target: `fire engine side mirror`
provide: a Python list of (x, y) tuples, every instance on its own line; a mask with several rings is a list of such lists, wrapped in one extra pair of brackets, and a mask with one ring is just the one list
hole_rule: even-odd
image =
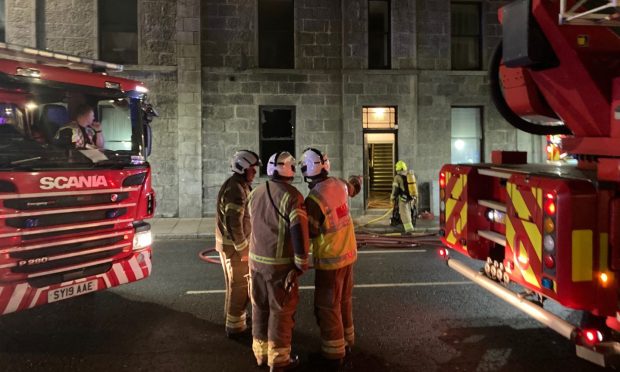
[(151, 155), (152, 147), (152, 129), (150, 123), (148, 123), (148, 122), (144, 124), (144, 135), (145, 153), (146, 157), (150, 156)]

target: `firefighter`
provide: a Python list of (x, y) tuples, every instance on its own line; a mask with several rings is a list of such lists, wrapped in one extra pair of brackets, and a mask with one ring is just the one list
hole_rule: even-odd
[(251, 191), (251, 184), (255, 177), (257, 171), (256, 167), (261, 165), (260, 158), (255, 152), (248, 150), (242, 150), (235, 153), (231, 162), (232, 176), (227, 179), (220, 189), (217, 197), (216, 224), (216, 249), (219, 253), (223, 269), (226, 287), (225, 310), (226, 323), (225, 330), (228, 338), (237, 338), (247, 330), (246, 317), (246, 309), (249, 303), (248, 284), (246, 277), (248, 273), (248, 251), (251, 228), (249, 213), (246, 213), (248, 196)]
[(414, 230), (413, 217), (412, 215), (417, 208), (418, 192), (417, 185), (414, 173), (412, 171), (408, 171), (406, 163), (400, 159), (395, 165), (396, 174), (393, 181), (390, 200), (393, 207), (398, 209), (400, 217), (405, 233), (412, 233)]
[(354, 331), (352, 311), (353, 266), (357, 256), (357, 247), (353, 223), (349, 211), (348, 198), (357, 195), (361, 189), (361, 177), (351, 177), (348, 181), (328, 176), (330, 168), (329, 159), (317, 149), (309, 148), (304, 151), (300, 164), (304, 179), (309, 185), (310, 191), (305, 201), (308, 216), (309, 228), (315, 272), (315, 295), (314, 300), (315, 312), (321, 335), (321, 362), (328, 368), (337, 369), (342, 366), (344, 358), (354, 343)]
[(279, 152), (270, 157), (267, 167), (267, 173), (270, 179), (257, 187), (250, 195), (248, 203), (253, 230), (250, 241), (249, 263), (251, 272), (252, 326), (253, 341), (252, 348), (259, 367), (266, 364), (274, 371), (283, 371), (295, 368), (299, 363), (298, 355), (291, 354), (291, 342), (294, 323), (294, 317), (299, 299), (297, 281), (297, 277), (307, 270), (309, 245), (307, 216), (301, 193), (291, 185), (295, 174), (295, 159), (289, 152)]

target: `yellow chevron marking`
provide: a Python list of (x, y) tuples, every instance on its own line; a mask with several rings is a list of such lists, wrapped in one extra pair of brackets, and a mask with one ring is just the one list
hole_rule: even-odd
[(539, 208), (540, 209), (542, 210), (543, 200), (543, 194), (542, 189), (538, 188), (537, 189), (537, 200)]
[(530, 220), (531, 214), (520, 192), (515, 184), (510, 184), (510, 189), (511, 189), (509, 194), (511, 198), (511, 200), (519, 218), (526, 220)]
[(572, 282), (591, 281), (592, 279), (593, 253), (593, 230), (572, 230)]
[(451, 230), (448, 235), (446, 239), (449, 244), (455, 244), (456, 242), (456, 238)]
[[(527, 269), (524, 270), (519, 266), (524, 279), (529, 283), (534, 286), (538, 288), (540, 288), (540, 286), (537, 279), (532, 267), (531, 262), (530, 262), (527, 268)], [(522, 257), (528, 257), (527, 251), (525, 247), (522, 242), (520, 242), (519, 247), (519, 256)]]
[(528, 236), (528, 238), (533, 247), (540, 262), (542, 259), (542, 236), (541, 232), (536, 224), (530, 222), (524, 221), (520, 221), (522, 222)]
[(454, 177), (458, 177), (453, 189), (451, 190), (451, 194), (452, 198), (457, 199), (459, 199), (462, 193), (463, 189), (463, 176), (456, 176)]
[(461, 210), (460, 216), (457, 227), (457, 230), (459, 234), (464, 230), (467, 223), (467, 204), (464, 204), (462, 209)]
[(599, 245), (600, 249), (599, 256), (599, 268), (601, 272), (605, 272), (605, 271), (609, 270), (608, 263), (608, 248), (609, 250), (608, 241), (608, 234), (606, 233), (600, 233), (599, 240)]
[(514, 244), (515, 230), (509, 217), (507, 217), (506, 220), (506, 242), (508, 247), (514, 252), (516, 252), (516, 247), (514, 247)]
[(455, 206), (456, 206), (457, 201), (453, 199), (449, 198), (446, 202), (446, 221), (450, 219)]

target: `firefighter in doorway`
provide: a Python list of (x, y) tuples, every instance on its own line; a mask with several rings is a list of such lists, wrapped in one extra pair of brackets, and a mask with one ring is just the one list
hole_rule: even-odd
[(232, 176), (227, 179), (219, 190), (217, 199), (216, 222), (216, 249), (219, 253), (223, 269), (226, 287), (225, 311), (226, 323), (225, 329), (228, 337), (236, 338), (247, 329), (246, 318), (246, 309), (249, 303), (247, 273), (248, 275), (248, 249), (251, 230), (250, 218), (247, 212), (247, 199), (251, 189), (251, 184), (257, 172), (256, 167), (261, 165), (259, 156), (255, 152), (247, 150), (242, 150), (235, 153), (231, 162)]
[(267, 364), (271, 367), (271, 371), (285, 371), (297, 367), (299, 363), (298, 355), (291, 354), (291, 342), (294, 325), (294, 317), (299, 299), (297, 279), (308, 267), (309, 240), (307, 214), (304, 206), (302, 194), (291, 184), (295, 174), (295, 160), (289, 152), (280, 152), (271, 156), (267, 165), (267, 173), (271, 180), (260, 185), (250, 194), (248, 203), (253, 229), (250, 241), (250, 281), (253, 317), (252, 316), (253, 351), (259, 366)]
[(309, 228), (315, 272), (315, 313), (320, 329), (322, 344), (320, 361), (328, 368), (336, 370), (342, 366), (344, 358), (354, 343), (354, 331), (352, 311), (353, 266), (357, 256), (357, 247), (353, 223), (349, 211), (348, 198), (357, 195), (361, 189), (361, 177), (351, 177), (348, 181), (328, 176), (330, 165), (328, 158), (317, 149), (309, 148), (304, 151), (300, 164), (304, 179), (309, 185), (310, 191), (305, 201), (308, 214)]
[(396, 174), (392, 185), (392, 191), (390, 199), (395, 212), (398, 211), (398, 215), (403, 226), (405, 233), (412, 233), (414, 230), (415, 213), (417, 213), (418, 193), (416, 179), (413, 171), (408, 171), (406, 163), (400, 159), (395, 165)]

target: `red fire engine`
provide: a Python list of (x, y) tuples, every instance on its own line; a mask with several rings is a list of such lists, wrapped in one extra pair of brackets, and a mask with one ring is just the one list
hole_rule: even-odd
[[(145, 101), (147, 89), (139, 82), (107, 75), (109, 71), (121, 71), (123, 66), (51, 52), (0, 43), (0, 314), (6, 314), (143, 279), (151, 273), (151, 226), (143, 220), (153, 216), (155, 203), (150, 170), (146, 157), (150, 151), (151, 133), (149, 122), (156, 113)], [(59, 141), (58, 130), (70, 122), (77, 105), (90, 105), (102, 127), (105, 140), (104, 148), (81, 149)]]
[[(491, 60), (490, 81), (492, 95), (499, 112), (516, 128), (538, 135), (562, 135), (562, 150), (577, 158), (577, 166), (550, 164), (542, 165), (526, 164), (526, 153), (494, 152), (491, 164), (447, 164), (440, 171), (440, 233), (446, 246), (469, 257), (486, 261), (484, 270), (477, 272), (450, 257), (447, 250), (441, 251), (450, 266), (574, 342), (578, 356), (605, 366), (620, 350), (612, 335), (620, 330), (620, 311), (618, 294), (620, 287), (620, 40), (617, 32), (620, 21), (617, 2), (591, 1), (550, 0), (518, 0), (507, 5), (498, 12), (503, 29), (503, 40)], [(583, 311), (583, 323), (574, 326), (543, 308), (548, 298), (568, 308)], [(511, 282), (526, 290), (518, 295), (508, 289)]]

